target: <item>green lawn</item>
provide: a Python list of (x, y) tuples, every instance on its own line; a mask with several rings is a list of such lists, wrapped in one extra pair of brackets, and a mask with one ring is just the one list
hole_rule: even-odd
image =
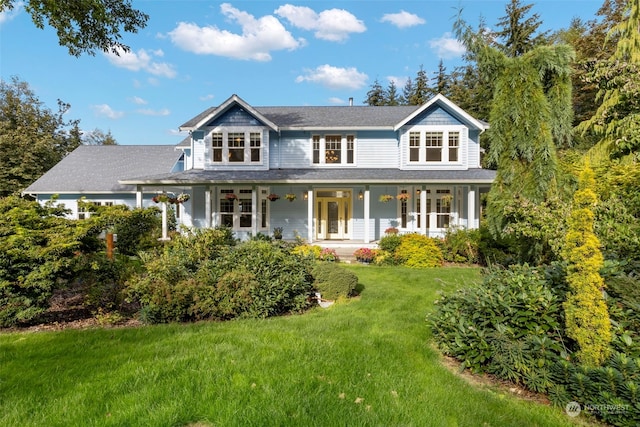
[(424, 270), (352, 266), (364, 287), (360, 298), (325, 309), (317, 308), (307, 314), (266, 320), (244, 320), (221, 323), (176, 324), (127, 329), (68, 330), (57, 332), (0, 334), (0, 426), (89, 426), (93, 425), (162, 426), (360, 426), (552, 426), (575, 425), (563, 411), (514, 398), (499, 391), (475, 388), (440, 365), (438, 354), (429, 345), (430, 335), (425, 319), (439, 293), (480, 280), (478, 268), (447, 268)]

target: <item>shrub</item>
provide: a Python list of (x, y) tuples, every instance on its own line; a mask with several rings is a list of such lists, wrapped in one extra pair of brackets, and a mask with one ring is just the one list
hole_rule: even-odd
[(401, 242), (401, 236), (396, 233), (391, 234), (386, 234), (379, 240), (378, 245), (382, 251), (385, 251), (393, 255), (398, 247), (400, 246)]
[(456, 228), (452, 227), (447, 230), (444, 239), (437, 241), (444, 257), (444, 261), (458, 263), (477, 264), (480, 260), (479, 248), (480, 242), (480, 230), (476, 229), (471, 230), (463, 228)]
[[(467, 367), (477, 372), (491, 372), (503, 378), (524, 382), (527, 369), (535, 363), (545, 368), (558, 357), (561, 351), (561, 339), (558, 333), (561, 326), (561, 302), (547, 286), (541, 271), (526, 265), (505, 269), (493, 268), (486, 271), (481, 285), (462, 289), (437, 301), (436, 310), (428, 318), (435, 339), (444, 353), (457, 358)], [(535, 336), (538, 341), (535, 346), (532, 340)]]
[(302, 244), (304, 245), (299, 245), (294, 248), (292, 252), (295, 254), (305, 257), (308, 257), (317, 260), (320, 258), (322, 252), (322, 248), (316, 245)]
[(424, 268), (437, 267), (443, 265), (443, 255), (439, 248), (433, 239), (416, 233), (406, 234), (401, 236), (401, 242), (393, 255), (399, 264), (414, 268)]
[(314, 278), (313, 284), (316, 290), (321, 294), (323, 299), (334, 300), (343, 297), (348, 297), (354, 295), (358, 282), (358, 278), (354, 273), (336, 264), (330, 263), (319, 263), (312, 269), (312, 274)]
[(355, 251), (354, 251), (353, 255), (356, 259), (357, 261), (362, 262), (368, 263), (372, 262), (375, 258), (377, 254), (377, 251), (369, 248), (360, 248)]

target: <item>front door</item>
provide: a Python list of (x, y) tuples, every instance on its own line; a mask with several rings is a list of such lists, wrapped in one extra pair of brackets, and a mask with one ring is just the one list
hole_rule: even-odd
[(316, 206), (317, 230), (317, 235), (318, 239), (346, 239), (350, 237), (350, 222), (351, 218), (350, 209), (350, 197), (318, 197)]

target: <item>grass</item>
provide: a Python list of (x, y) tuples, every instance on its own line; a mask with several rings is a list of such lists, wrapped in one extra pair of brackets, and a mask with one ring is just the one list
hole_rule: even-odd
[(0, 334), (0, 425), (7, 426), (129, 426), (346, 426), (552, 426), (575, 425), (561, 410), (514, 398), (495, 389), (477, 389), (442, 366), (438, 355), (429, 345), (430, 334), (424, 318), (440, 292), (479, 281), (478, 268), (447, 268), (424, 270), (352, 266), (364, 288), (360, 298), (301, 315), (262, 320), (240, 320), (222, 323), (174, 324), (125, 329), (66, 330), (57, 332)]

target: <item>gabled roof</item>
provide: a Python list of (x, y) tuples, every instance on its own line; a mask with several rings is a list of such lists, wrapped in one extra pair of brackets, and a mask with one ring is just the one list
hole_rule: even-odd
[(480, 130), (486, 130), (488, 127), (485, 123), (474, 118), (443, 95), (441, 94), (437, 94), (426, 103), (401, 120), (394, 126), (394, 130), (397, 130), (430, 108), (435, 105), (440, 105), (451, 114), (467, 124)]
[(98, 193), (135, 192), (135, 186), (119, 184), (119, 180), (136, 176), (144, 176), (165, 173), (172, 170), (180, 158), (182, 152), (175, 149), (174, 145), (120, 145), (90, 146), (82, 145), (73, 151), (36, 181), (22, 193), (31, 194)]
[(192, 131), (198, 129), (203, 126), (208, 122), (223, 114), (232, 107), (237, 105), (243, 108), (250, 114), (270, 128), (275, 131), (278, 131), (278, 126), (255, 109), (235, 94), (234, 94), (224, 102), (217, 108), (211, 108), (205, 111), (184, 124), (178, 129), (181, 131)]

